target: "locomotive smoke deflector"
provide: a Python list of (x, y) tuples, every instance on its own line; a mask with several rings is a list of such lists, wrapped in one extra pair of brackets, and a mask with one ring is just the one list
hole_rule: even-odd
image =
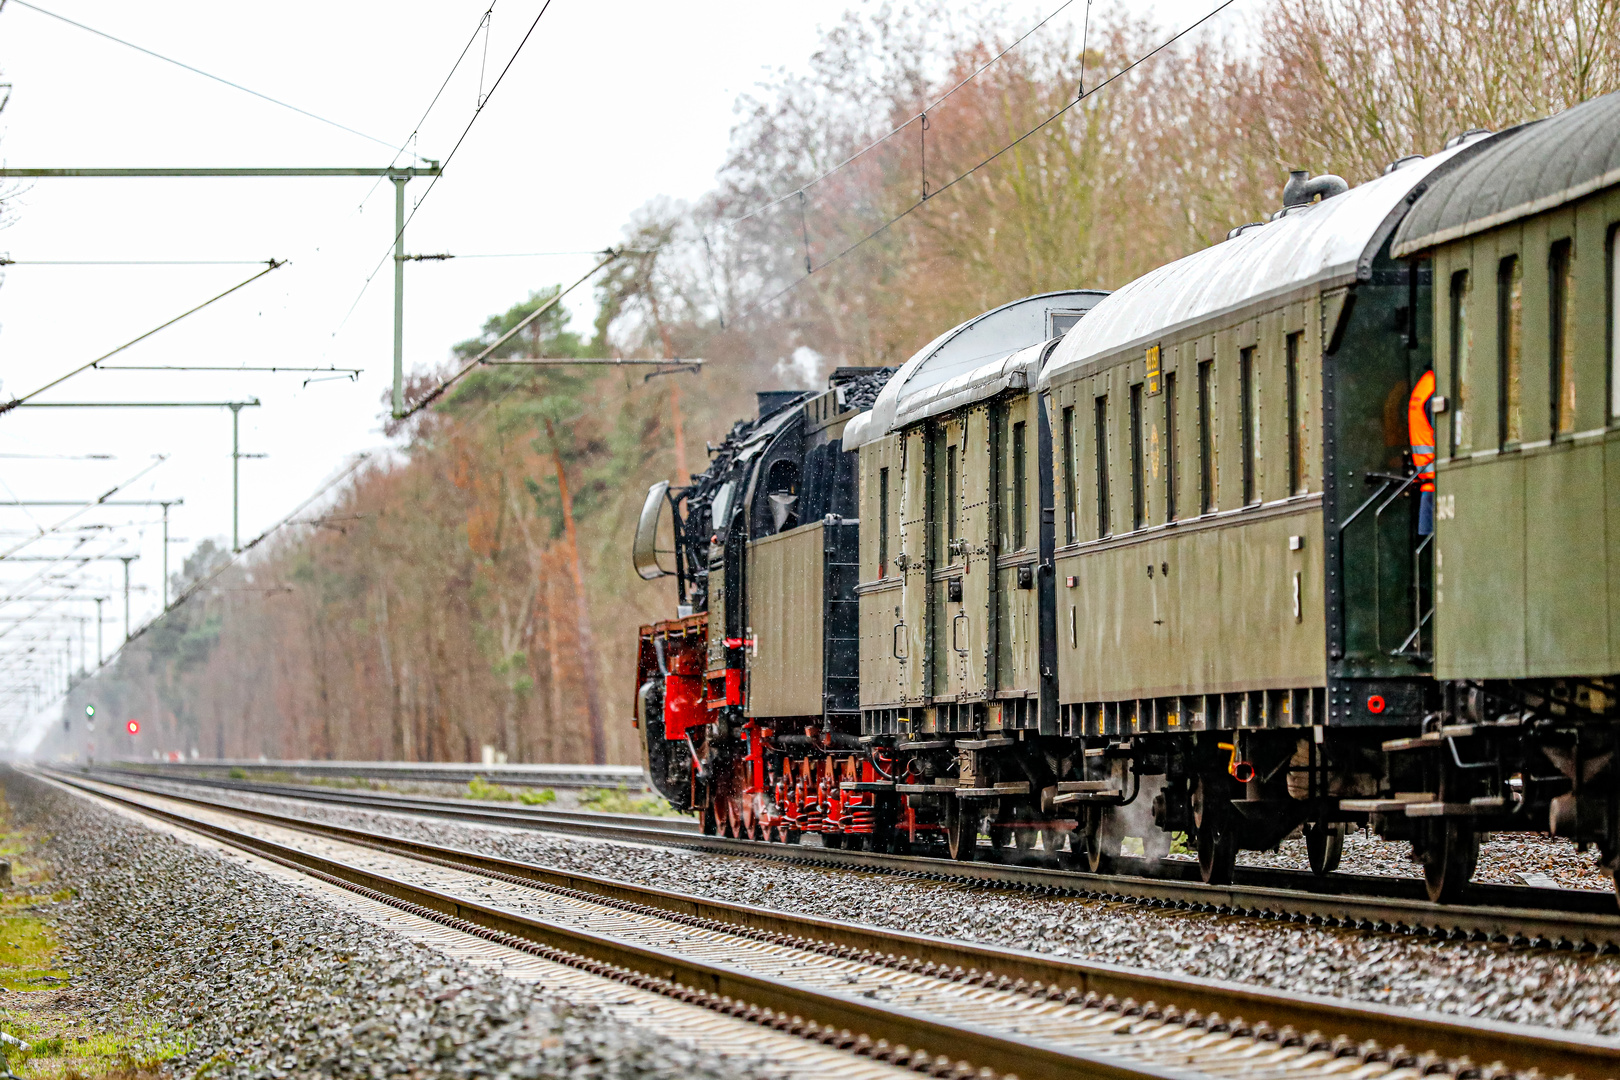
[(658, 561), (656, 539), (659, 522), (665, 505), (670, 484), (666, 481), (659, 481), (650, 487), (638, 520), (632, 552), (633, 565), (640, 577), (646, 580), (652, 580), (671, 575), (673, 571), (662, 568)]

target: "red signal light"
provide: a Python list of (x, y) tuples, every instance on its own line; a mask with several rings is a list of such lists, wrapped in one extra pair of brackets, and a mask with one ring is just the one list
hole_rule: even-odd
[(129, 734), (136, 735), (140, 732), (140, 720), (132, 719), (127, 722), (126, 727)]

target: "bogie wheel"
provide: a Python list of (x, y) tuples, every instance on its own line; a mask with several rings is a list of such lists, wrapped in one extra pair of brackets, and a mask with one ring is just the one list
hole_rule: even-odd
[(1219, 885), (1230, 885), (1234, 876), (1237, 851), (1236, 836), (1226, 795), (1219, 789), (1224, 785), (1218, 780), (1214, 782), (1215, 792), (1209, 792), (1210, 781), (1201, 779), (1194, 797), (1194, 812), (1198, 835), (1197, 849), (1201, 880), (1208, 884)]
[(1038, 823), (1038, 814), (1034, 808), (1026, 804), (1018, 807), (1014, 813), (1013, 842), (1016, 848), (1019, 861), (1023, 862), (1032, 858), (1037, 843), (1041, 842), (1045, 834)]
[(973, 861), (976, 852), (980, 821), (979, 807), (947, 796), (945, 820), (946, 841), (950, 859), (957, 861)]
[(1096, 874), (1108, 874), (1114, 872), (1116, 859), (1120, 852), (1120, 838), (1106, 809), (1102, 807), (1087, 807), (1083, 812), (1080, 824), (1071, 843), (1079, 841), (1083, 849), (1082, 867), (1089, 872)]
[(1437, 903), (1451, 903), (1458, 899), (1474, 873), (1479, 854), (1479, 838), (1471, 823), (1454, 819), (1445, 819), (1430, 833), (1430, 840), (1423, 853), (1425, 880), (1430, 901)]
[(1333, 823), (1314, 823), (1307, 825), (1304, 831), (1309, 865), (1315, 876), (1325, 876), (1336, 871), (1341, 861), (1346, 830), (1345, 822)]

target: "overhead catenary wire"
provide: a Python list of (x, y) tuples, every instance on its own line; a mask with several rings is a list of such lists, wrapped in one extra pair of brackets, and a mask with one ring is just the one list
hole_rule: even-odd
[(87, 370), (94, 368), (103, 361), (146, 339), (239, 290), (286, 264), (285, 260), (279, 261), (271, 259), (265, 269), (224, 291), (197, 305), (93, 360), (28, 393), (0, 405), (0, 415), (9, 412), (38, 395)]
[(399, 415), (398, 419), (403, 420), (415, 414), (433, 402), (464, 376), (483, 363), (493, 352), (558, 303), (576, 288), (621, 256), (618, 252), (610, 250), (602, 260), (583, 275), (524, 318), (461, 368), (445, 379)]
[(116, 485), (51, 526), (45, 528), (36, 534), (0, 552), (0, 562), (36, 541), (59, 531), (96, 506), (104, 502), (119, 491), (140, 479), (167, 460), (167, 456), (161, 456), (124, 481)]
[(25, 0), (9, 0), (15, 5), (26, 8), (157, 59), (335, 128), (394, 150), (394, 144), (303, 108), (222, 77), (54, 12)]
[(1045, 129), (1079, 105), (1170, 46), (1232, 5), (1237, 0), (1223, 0), (1204, 15), (1137, 58), (1089, 90), (1084, 90), (1043, 120), (972, 166), (896, 213), (882, 224), (829, 257), (808, 267), (806, 273), (771, 295), (750, 305), (740, 317), (745, 320), (759, 313), (810, 279), (814, 273), (839, 261), (879, 236), (946, 191), (972, 176), (1027, 140)]
[(209, 574), (195, 581), (179, 593), (159, 615), (135, 630), (96, 670), (104, 667), (120, 654), (124, 647), (142, 636), (165, 615), (187, 602), (239, 561), (246, 554), (286, 526), (331, 490), (350, 476), (371, 457), (369, 453), (360, 453), (342, 470), (323, 484), (312, 494), (281, 519), (248, 542), (238, 551), (233, 553)]
[(470, 119), (448, 153), (440, 163), (439, 170), (431, 179), (427, 188), (413, 206), (403, 225), (398, 229), (381, 256), (366, 278), (359, 292), (343, 319), (345, 323), (360, 302), (376, 274), (392, 255), (405, 229), (409, 227), (421, 206), (432, 193), (485, 108), (493, 97), (551, 5), (551, 0), (546, 0), (486, 94), (482, 95)]
[[(497, 0), (493, 0), (481, 17), (478, 25), (468, 40), (410, 134), (396, 150), (393, 162), (397, 162), (398, 156), (417, 139), (420, 130), (468, 53), (478, 34), (492, 15)], [(381, 184), (385, 178), (380, 176), (360, 202), (362, 208)]]
[(805, 191), (834, 175), (892, 138), (920, 119), (926, 120), (926, 115), (1016, 48), (1072, 4), (1076, 0), (1064, 0), (1059, 6), (1009, 45), (946, 91), (882, 135), (808, 181), (758, 207), (738, 216), (719, 223), (723, 228), (739, 224), (789, 200), (802, 196)]

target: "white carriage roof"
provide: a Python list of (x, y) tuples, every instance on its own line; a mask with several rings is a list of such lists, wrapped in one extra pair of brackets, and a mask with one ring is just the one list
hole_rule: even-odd
[(1464, 144), (1427, 158), (1414, 160), (1376, 179), (1309, 206), (1294, 209), (1278, 220), (1248, 228), (1237, 236), (1149, 272), (1109, 295), (1060, 342), (1039, 380), (1043, 389), (1092, 363), (1133, 347), (1145, 347), (1186, 327), (1309, 286), (1328, 288), (1355, 280), (1359, 265), (1373, 256), (1392, 215), (1427, 176), (1469, 144)]
[[(871, 410), (852, 419), (845, 428), (842, 446), (846, 451), (883, 436), (897, 426), (996, 393), (1017, 379), (1016, 371), (1025, 371), (1026, 385), (1033, 382), (1033, 372), (1012, 361), (1014, 353), (1050, 339), (1053, 313), (1086, 313), (1107, 294), (1093, 290), (1068, 290), (1023, 298), (975, 317), (936, 338), (906, 362), (881, 391)], [(951, 391), (942, 391), (942, 384), (953, 383)]]

